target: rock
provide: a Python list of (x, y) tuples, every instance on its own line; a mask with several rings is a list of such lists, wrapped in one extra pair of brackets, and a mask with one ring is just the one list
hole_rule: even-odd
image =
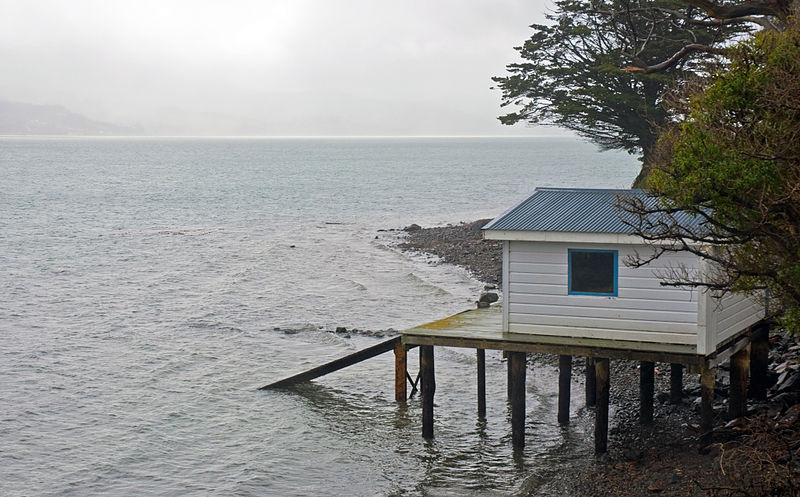
[(339, 334), (343, 334), (348, 332), (347, 328), (345, 327), (337, 327), (335, 331), (335, 333)]
[(794, 424), (800, 417), (800, 404), (796, 404), (790, 407), (782, 418), (780, 424), (784, 426), (788, 426)]
[(792, 370), (788, 370), (781, 374), (778, 381), (776, 385), (776, 391), (780, 393), (782, 392), (795, 391), (800, 390), (800, 374)]
[(484, 290), (486, 291), (495, 290), (497, 289), (497, 285), (493, 284), (487, 284), (484, 286)]
[(664, 490), (663, 484), (662, 483), (657, 481), (652, 481), (647, 489), (651, 492), (656, 493), (660, 492)]
[(404, 231), (409, 232), (413, 232), (420, 231), (422, 228), (418, 224), (414, 223), (404, 228)]
[(746, 419), (742, 417), (740, 417), (732, 420), (727, 423), (724, 427), (724, 428), (729, 429), (742, 429), (746, 424)]
[(479, 299), (479, 302), (483, 302), (490, 303), (497, 302), (499, 299), (499, 295), (498, 297), (497, 293), (491, 292), (486, 292), (481, 295)]
[(477, 306), (477, 308), (486, 308), (490, 307), (490, 303), (488, 302), (480, 301), (480, 300), (476, 302)]

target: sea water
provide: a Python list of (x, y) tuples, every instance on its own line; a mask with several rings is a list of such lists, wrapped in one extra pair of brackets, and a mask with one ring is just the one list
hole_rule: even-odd
[[(585, 428), (556, 426), (556, 371), (542, 365), (528, 378), (527, 445), (523, 453), (511, 451), (504, 364), (498, 352), (487, 354), (487, 420), (476, 418), (474, 350), (437, 348), (436, 438), (422, 440), (419, 396), (400, 406), (393, 401), (393, 357), (389, 353), (290, 390), (258, 391), (259, 386), (378, 342), (366, 332), (331, 333), (338, 327), (373, 331), (410, 327), (471, 308), (483, 285), (461, 269), (399, 252), (391, 246), (398, 229), (413, 223), (430, 226), (496, 216), (540, 186), (628, 187), (637, 173), (637, 161), (622, 153), (604, 152), (575, 138), (222, 139), (0, 138), (0, 495), (321, 495), (525, 495), (571, 458), (585, 456)], [(409, 369), (416, 374), (416, 353), (410, 352)]]

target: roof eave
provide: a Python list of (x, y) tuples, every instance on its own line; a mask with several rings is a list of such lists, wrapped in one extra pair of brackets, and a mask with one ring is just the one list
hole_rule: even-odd
[(660, 243), (646, 240), (640, 236), (624, 233), (602, 233), (580, 232), (538, 231), (514, 230), (501, 230), (483, 229), (484, 239), (495, 240), (552, 242), (580, 243), (618, 244), (635, 245), (673, 245), (672, 241)]

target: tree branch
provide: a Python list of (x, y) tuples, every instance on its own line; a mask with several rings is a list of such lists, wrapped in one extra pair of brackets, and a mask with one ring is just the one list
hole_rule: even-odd
[(625, 67), (621, 70), (628, 72), (642, 72), (646, 74), (663, 71), (674, 66), (685, 57), (692, 53), (701, 52), (719, 55), (723, 55), (727, 53), (727, 49), (714, 47), (706, 45), (694, 44), (688, 44), (682, 48), (671, 57), (663, 62), (654, 65), (632, 66)]

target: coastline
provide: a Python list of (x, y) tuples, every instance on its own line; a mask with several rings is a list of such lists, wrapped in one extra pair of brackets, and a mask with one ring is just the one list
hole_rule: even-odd
[[(700, 398), (699, 375), (684, 373), (684, 397), (678, 405), (669, 403), (670, 364), (656, 363), (654, 417), (653, 426), (642, 426), (639, 422), (639, 362), (615, 360), (611, 363), (611, 403), (613, 411), (610, 422), (608, 453), (602, 457), (579, 460), (557, 471), (528, 494), (532, 496), (566, 495), (575, 496), (621, 496), (660, 495), (664, 496), (735, 495), (741, 490), (760, 485), (759, 479), (776, 480), (778, 485), (799, 483), (800, 475), (789, 466), (787, 475), (775, 470), (775, 479), (763, 474), (764, 467), (746, 462), (753, 460), (777, 458), (776, 448), (768, 447), (759, 452), (764, 440), (772, 440), (774, 429), (792, 430), (790, 438), (796, 441), (800, 438), (800, 406), (784, 405), (776, 410), (776, 402), (751, 403), (751, 417), (726, 423), (728, 370), (723, 366), (718, 373), (715, 404), (714, 443), (699, 451)], [(490, 289), (500, 287), (502, 266), (501, 243), (482, 239), (481, 228), (487, 220), (429, 228), (412, 225), (404, 228), (405, 238), (397, 246), (402, 251), (435, 255), (441, 263), (454, 264), (465, 268)], [(794, 338), (778, 334), (772, 356), (786, 360), (796, 342)], [(534, 364), (544, 363), (557, 367), (557, 357), (534, 354), (530, 361)], [(576, 359), (572, 374), (580, 380), (585, 372), (583, 359)], [(582, 389), (572, 394), (573, 402), (584, 403)], [(728, 473), (720, 470), (726, 464), (730, 465)], [(779, 419), (779, 424), (770, 423), (769, 419)], [(776, 367), (774, 359), (770, 371)], [(729, 460), (722, 460), (727, 452)]]

